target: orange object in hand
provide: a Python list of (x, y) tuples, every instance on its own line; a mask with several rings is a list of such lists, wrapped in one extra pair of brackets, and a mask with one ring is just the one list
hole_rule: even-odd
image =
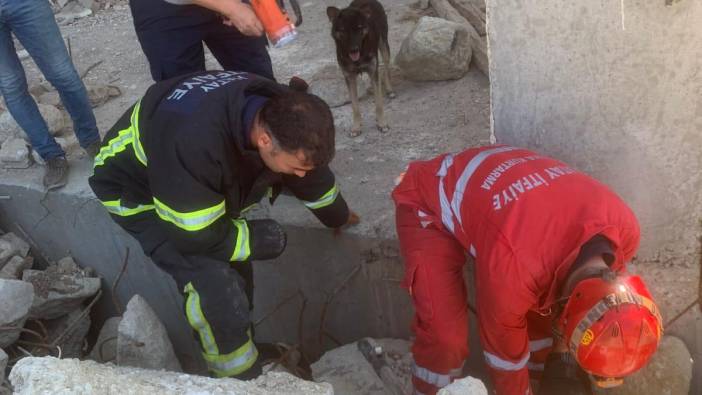
[(250, 0), (251, 7), (263, 26), (267, 36), (273, 47), (277, 48), (287, 44), (295, 39), (297, 35), (296, 26), (300, 26), (302, 19), (298, 4), (295, 0), (290, 0), (297, 17), (296, 24), (291, 23), (287, 13), (280, 3), (276, 0)]

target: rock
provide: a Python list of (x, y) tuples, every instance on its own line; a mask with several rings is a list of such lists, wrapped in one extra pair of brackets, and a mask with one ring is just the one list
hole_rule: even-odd
[[(459, 24), (439, 18), (425, 17), (421, 18), (415, 27), (405, 39), (396, 58), (396, 63), (402, 70), (406, 78), (419, 81), (429, 81), (459, 79), (465, 75), (469, 69), (471, 58), (471, 48), (470, 37), (466, 28)], [(430, 63), (431, 67), (427, 67)]]
[(466, 378), (458, 379), (449, 385), (438, 391), (437, 395), (488, 395), (487, 389), (481, 380), (471, 377), (464, 377)]
[[(312, 375), (315, 381), (331, 383), (336, 394), (353, 394), (384, 395), (389, 393), (384, 384), (368, 361), (358, 349), (356, 342), (354, 342), (326, 352), (318, 361), (311, 365)], [(374, 339), (373, 341), (387, 353), (389, 362), (397, 382), (404, 383), (404, 393), (411, 393), (411, 368), (412, 358), (410, 352), (410, 342), (398, 339)]]
[(21, 279), (24, 271), (32, 268), (34, 262), (33, 257), (29, 256), (23, 258), (19, 256), (13, 256), (0, 270), (0, 279)]
[[(618, 387), (607, 390), (605, 395), (667, 395), (688, 394), (690, 389), (693, 362), (689, 351), (683, 341), (678, 338), (670, 336), (664, 336), (661, 340), (658, 350), (648, 365), (624, 380), (624, 384)], [(597, 392), (604, 394), (605, 392)]]
[(32, 84), (28, 89), (29, 93), (34, 97), (39, 97), (43, 95), (44, 93), (48, 92), (42, 84)]
[(8, 356), (0, 347), (0, 382), (1, 384), (4, 380), (5, 374), (5, 370), (7, 366), (8, 360)]
[(118, 327), (121, 321), (122, 317), (111, 317), (105, 321), (100, 331), (99, 335), (95, 344), (89, 355), (89, 359), (102, 363), (116, 360), (117, 352), (117, 345)]
[(0, 150), (0, 165), (5, 168), (12, 169), (23, 169), (31, 166), (31, 158), (29, 154), (29, 148), (27, 144), (23, 139), (16, 138), (12, 138), (4, 142)]
[(162, 369), (178, 372), (182, 371), (180, 364), (175, 354), (164, 325), (160, 321), (155, 313), (145, 300), (140, 295), (135, 295), (129, 302), (118, 328), (117, 353), (117, 364), (121, 366), (131, 366), (149, 369)]
[(19, 126), (15, 121), (8, 111), (3, 111), (5, 112), (0, 113), (0, 146), (4, 144), (7, 141), (14, 138), (18, 138), (21, 136), (22, 132)]
[(5, 262), (11, 257), (15, 255), (22, 257), (27, 257), (30, 247), (28, 243), (11, 232), (8, 232), (0, 237), (0, 267), (4, 261)]
[[(16, 280), (8, 280), (0, 279), (0, 326), (13, 327), (22, 328), (28, 316), (34, 297), (34, 291), (32, 285), (22, 281)], [(0, 330), (0, 348), (9, 346), (19, 338), (20, 333), (19, 329), (15, 330)]]
[(91, 10), (94, 13), (99, 10), (99, 8), (100, 4), (96, 1), (92, 0), (77, 0), (81, 5), (87, 9)]
[(90, 15), (93, 13), (91, 9), (85, 7), (77, 1), (71, 1), (63, 7), (59, 13), (55, 15), (57, 22), (61, 25), (65, 25), (73, 23), (77, 19), (79, 19)]
[(486, 10), (483, 2), (482, 7), (473, 0), (448, 0), (451, 5), (472, 25), (480, 36), (486, 36)]
[[(438, 16), (452, 22), (458, 23), (466, 28), (469, 33), (472, 51), (472, 56), (473, 62), (477, 68), (487, 76), (489, 75), (489, 64), (487, 50), (487, 35), (481, 36), (479, 32), (449, 3), (449, 0), (430, 0), (431, 5), (436, 12)], [(484, 9), (484, 2), (477, 1), (475, 2), (480, 9)]]
[(63, 107), (61, 99), (59, 93), (56, 91), (46, 92), (41, 94), (37, 99), (38, 103), (46, 105), (53, 106), (59, 108)]
[[(331, 108), (338, 107), (350, 103), (350, 97), (341, 71), (336, 63), (330, 63), (323, 66), (309, 78), (308, 82), (310, 86), (309, 91), (323, 99)], [(358, 77), (358, 94), (360, 100), (368, 96), (369, 81), (365, 78)]]
[(330, 384), (305, 381), (285, 373), (272, 372), (250, 381), (243, 381), (232, 379), (217, 379), (171, 372), (148, 370), (138, 368), (99, 364), (93, 361), (80, 361), (76, 359), (59, 359), (51, 357), (38, 358), (28, 357), (19, 361), (13, 368), (9, 378), (17, 395), (44, 394), (139, 394), (143, 395), (204, 394), (222, 395), (227, 394), (270, 395), (334, 395)]
[(118, 97), (122, 94), (120, 89), (118, 87), (110, 85), (88, 85), (86, 87), (91, 105), (94, 108), (100, 106), (104, 104), (113, 98)]
[(32, 270), (26, 270), (23, 274), (23, 280), (33, 284), (35, 291), (35, 297), (30, 314), (31, 318), (46, 319), (54, 319), (67, 314), (79, 307), (85, 299), (93, 296), (100, 289), (100, 279), (84, 277), (82, 273), (62, 273), (55, 264), (44, 271)]

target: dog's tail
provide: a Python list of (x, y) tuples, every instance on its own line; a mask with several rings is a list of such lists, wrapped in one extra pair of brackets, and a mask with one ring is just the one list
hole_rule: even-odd
[(303, 79), (296, 76), (293, 76), (290, 80), (288, 84), (289, 88), (294, 91), (303, 92), (307, 92), (309, 88), (309, 84), (304, 80)]

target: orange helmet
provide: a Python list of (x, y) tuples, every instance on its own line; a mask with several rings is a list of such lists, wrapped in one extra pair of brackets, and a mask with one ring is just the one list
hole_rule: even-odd
[(597, 384), (604, 387), (621, 384), (621, 378), (634, 372), (646, 365), (656, 350), (662, 334), (662, 320), (658, 310), (641, 278), (637, 276), (619, 275), (607, 271), (602, 277), (590, 278), (580, 281), (574, 289), (559, 319), (560, 326), (570, 351), (583, 369), (594, 377)]

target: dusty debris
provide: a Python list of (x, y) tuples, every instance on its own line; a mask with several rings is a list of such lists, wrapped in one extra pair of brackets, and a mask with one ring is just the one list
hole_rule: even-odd
[(597, 392), (597, 394), (610, 395), (665, 395), (688, 394), (690, 389), (692, 374), (693, 361), (690, 353), (683, 341), (676, 337), (670, 336), (664, 336), (661, 340), (658, 350), (648, 365), (636, 373), (626, 378), (623, 385), (604, 392)]
[(29, 148), (25, 140), (18, 138), (11, 138), (3, 143), (0, 149), (0, 163), (4, 168), (13, 169), (22, 169), (30, 167), (32, 163), (29, 153)]
[(29, 313), (34, 297), (33, 287), (29, 284), (25, 282), (17, 280), (6, 280), (0, 279), (0, 327), (9, 329), (0, 329), (0, 347), (5, 347), (13, 343), (19, 338), (20, 330), (28, 317)]
[(149, 369), (162, 369), (179, 372), (182, 370), (174, 351), (166, 330), (153, 310), (141, 296), (135, 295), (129, 302), (123, 317), (118, 327), (117, 354), (117, 364), (121, 366), (131, 366)]
[(58, 14), (55, 15), (56, 21), (61, 25), (65, 25), (73, 23), (77, 19), (83, 18), (92, 15), (93, 11), (89, 8), (87, 8), (77, 1), (71, 1), (65, 5)]
[(31, 312), (31, 318), (48, 319), (54, 319), (71, 312), (81, 305), (84, 300), (94, 295), (100, 289), (100, 278), (85, 277), (81, 271), (65, 273), (56, 264), (43, 271), (33, 270), (26, 270), (23, 275), (23, 280), (31, 283), (34, 287), (36, 295)]
[[(376, 373), (372, 366), (358, 349), (356, 341), (326, 352), (320, 359), (311, 366), (313, 378), (318, 382), (329, 382), (333, 387), (336, 394), (355, 394), (384, 395), (388, 393), (382, 380)], [(397, 379), (402, 385), (406, 393), (411, 393), (410, 369), (411, 365), (410, 342), (398, 339), (375, 339), (374, 343), (381, 347), (388, 356), (388, 364)]]
[(49, 334), (48, 339), (50, 343), (56, 343), (61, 349), (62, 358), (78, 358), (82, 357), (84, 340), (90, 328), (91, 322), (89, 314), (82, 314), (82, 308), (79, 308), (64, 316), (53, 320), (47, 320), (44, 324)]
[(111, 317), (105, 321), (101, 329), (96, 342), (91, 351), (88, 358), (97, 362), (105, 363), (116, 360), (117, 352), (117, 348), (118, 328), (121, 321), (122, 317)]
[(15, 255), (3, 266), (1, 264), (0, 275), (0, 279), (21, 279), (24, 271), (32, 268), (34, 260), (32, 256), (23, 257)]
[(63, 107), (61, 99), (59, 93), (56, 91), (52, 91), (43, 93), (37, 98), (37, 102), (41, 104), (52, 106), (59, 108)]
[[(422, 17), (412, 31), (403, 42), (395, 61), (402, 71), (404, 76), (409, 79), (421, 81), (448, 80), (461, 78), (468, 72), (471, 58), (470, 38), (466, 29), (462, 25), (439, 18), (429, 17)], [(433, 67), (426, 67), (429, 63)]]
[(16, 395), (45, 394), (100, 394), (115, 393), (160, 395), (183, 394), (210, 394), (215, 395), (236, 394), (259, 395), (334, 395), (330, 384), (305, 381), (285, 373), (272, 372), (251, 381), (243, 381), (232, 379), (217, 379), (164, 371), (159, 371), (97, 363), (93, 361), (80, 361), (76, 359), (60, 359), (49, 357), (42, 358), (24, 358), (14, 366), (9, 378), (14, 387)]

